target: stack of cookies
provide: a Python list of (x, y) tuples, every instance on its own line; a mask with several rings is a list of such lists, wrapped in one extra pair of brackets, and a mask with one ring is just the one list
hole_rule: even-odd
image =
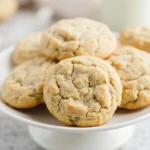
[(12, 55), (13, 64), (17, 65), (9, 75), (4, 82), (2, 92), (2, 97), (3, 101), (12, 107), (19, 109), (33, 108), (40, 104), (45, 103), (50, 113), (56, 117), (61, 122), (66, 125), (84, 127), (101, 125), (110, 120), (118, 107), (129, 109), (137, 109), (145, 107), (150, 104), (150, 54), (149, 54), (143, 50), (150, 52), (150, 36), (145, 32), (146, 28), (140, 27), (121, 30), (120, 39), (121, 46), (117, 47), (117, 41), (110, 29), (105, 24), (84, 18), (76, 18), (72, 19), (65, 19), (58, 22), (42, 33), (37, 33), (19, 41)]

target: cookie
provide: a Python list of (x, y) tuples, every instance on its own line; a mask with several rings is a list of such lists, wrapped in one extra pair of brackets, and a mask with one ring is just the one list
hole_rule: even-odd
[(137, 109), (145, 107), (149, 105), (150, 103), (150, 55), (147, 53), (143, 51), (141, 51), (133, 47), (129, 46), (125, 46), (118, 49), (115, 54), (112, 55), (108, 60), (108, 61), (116, 70), (120, 77), (123, 87), (122, 102), (120, 107), (122, 108), (131, 109)]
[(108, 63), (101, 59), (93, 56), (79, 56), (73, 58), (67, 59), (60, 62), (50, 71), (49, 76), (45, 85), (44, 90), (44, 99), (49, 110), (56, 118), (64, 124), (70, 126), (81, 126), (79, 127), (96, 126), (101, 125), (108, 121), (111, 118), (121, 101), (122, 90), (122, 86), (118, 75), (112, 66), (111, 67)]
[(12, 59), (14, 64), (18, 65), (28, 60), (38, 57), (42, 56), (41, 52), (41, 48), (40, 44), (41, 36), (43, 34), (39, 33), (35, 33), (35, 34), (29, 36), (23, 39), (18, 42), (12, 55)]
[(15, 13), (18, 7), (18, 4), (16, 0), (0, 0), (0, 21), (2, 21), (8, 18)]
[(150, 27), (143, 26), (133, 25), (135, 26), (131, 26), (122, 30), (120, 33), (120, 41), (122, 45), (130, 45), (140, 49), (144, 51), (146, 51), (150, 53)]
[(9, 75), (4, 82), (2, 90), (2, 100), (6, 103), (12, 107), (21, 109), (25, 109), (34, 107), (42, 103), (44, 103), (43, 96), (43, 88), (45, 83), (47, 72), (48, 74), (48, 69), (51, 69), (55, 63), (54, 62), (46, 61), (46, 59), (44, 58), (37, 58), (32, 60), (31, 60), (24, 63), (14, 69)]
[(72, 57), (76, 56), (87, 55), (91, 55), (96, 56), (101, 58), (105, 58), (112, 54), (114, 51), (116, 47), (117, 43), (115, 38), (108, 27), (104, 24), (88, 19), (84, 18), (83, 18), (76, 18), (72, 19), (65, 19), (60, 21), (44, 32), (42, 37), (41, 40), (42, 51), (45, 56), (55, 60), (61, 60)]

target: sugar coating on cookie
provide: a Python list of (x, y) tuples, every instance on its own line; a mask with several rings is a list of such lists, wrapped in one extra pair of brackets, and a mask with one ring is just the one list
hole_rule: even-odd
[(114, 69), (108, 63), (101, 59), (93, 56), (81, 56), (72, 58), (61, 61), (57, 64), (50, 73), (44, 88), (44, 99), (49, 110), (55, 117), (65, 125), (86, 127), (87, 126), (96, 126), (101, 125), (108, 121), (111, 118), (121, 101), (122, 90), (122, 86), (118, 75)]
[(105, 58), (112, 54), (114, 51), (116, 47), (116, 40), (107, 25), (89, 19), (83, 18), (76, 18), (72, 19), (66, 19), (62, 20), (55, 24), (43, 33), (41, 40), (42, 51), (44, 55), (52, 59), (62, 60), (68, 58), (76, 56), (87, 55), (91, 55), (96, 56), (101, 58)]
[(130, 109), (137, 109), (145, 107), (149, 105), (150, 103), (150, 55), (147, 53), (143, 51), (141, 51), (133, 47), (129, 46), (125, 46), (118, 49), (115, 54), (112, 55), (108, 60), (108, 61), (116, 70), (119, 75), (123, 86), (122, 103), (120, 107)]
[(48, 61), (44, 58), (37, 58), (30, 61), (28, 61), (15, 68), (14, 69), (8, 76), (4, 82), (2, 90), (2, 100), (9, 105), (15, 108), (25, 109), (34, 107), (42, 103), (44, 103), (43, 96), (43, 89), (48, 71), (51, 67), (52, 68), (55, 63), (55, 62)]
[(18, 7), (18, 4), (16, 0), (0, 0), (0, 21), (2, 21), (8, 18), (15, 13)]
[(122, 30), (120, 33), (120, 43), (124, 45), (130, 45), (140, 49), (144, 51), (146, 51), (150, 53), (150, 27), (146, 26), (142, 26), (134, 25), (135, 26), (131, 26)]
[(43, 34), (39, 33), (34, 33), (36, 34), (33, 34), (23, 39), (18, 42), (12, 55), (12, 57), (14, 64), (18, 65), (28, 60), (38, 57), (42, 56), (41, 52), (41, 48), (40, 44), (41, 36)]

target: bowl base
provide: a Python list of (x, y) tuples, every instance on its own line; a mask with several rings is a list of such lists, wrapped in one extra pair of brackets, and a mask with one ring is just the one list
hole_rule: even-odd
[(122, 128), (109, 131), (94, 132), (84, 133), (77, 133), (54, 131), (40, 128), (32, 126), (29, 126), (29, 132), (33, 140), (41, 147), (47, 150), (92, 150), (90, 149), (99, 150), (115, 150), (123, 146), (131, 137), (133, 133), (134, 128), (133, 124), (132, 126), (130, 126)]

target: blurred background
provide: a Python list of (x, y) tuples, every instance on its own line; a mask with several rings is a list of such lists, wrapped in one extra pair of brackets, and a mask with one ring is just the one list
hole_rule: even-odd
[(117, 31), (129, 25), (134, 24), (139, 24), (150, 25), (150, 21), (149, 17), (150, 13), (150, 0), (0, 0), (0, 50), (11, 45), (18, 41), (21, 38), (33, 32), (41, 31), (50, 26), (54, 22), (61, 18), (82, 17), (86, 17), (94, 19), (100, 21), (105, 22), (112, 30)]

